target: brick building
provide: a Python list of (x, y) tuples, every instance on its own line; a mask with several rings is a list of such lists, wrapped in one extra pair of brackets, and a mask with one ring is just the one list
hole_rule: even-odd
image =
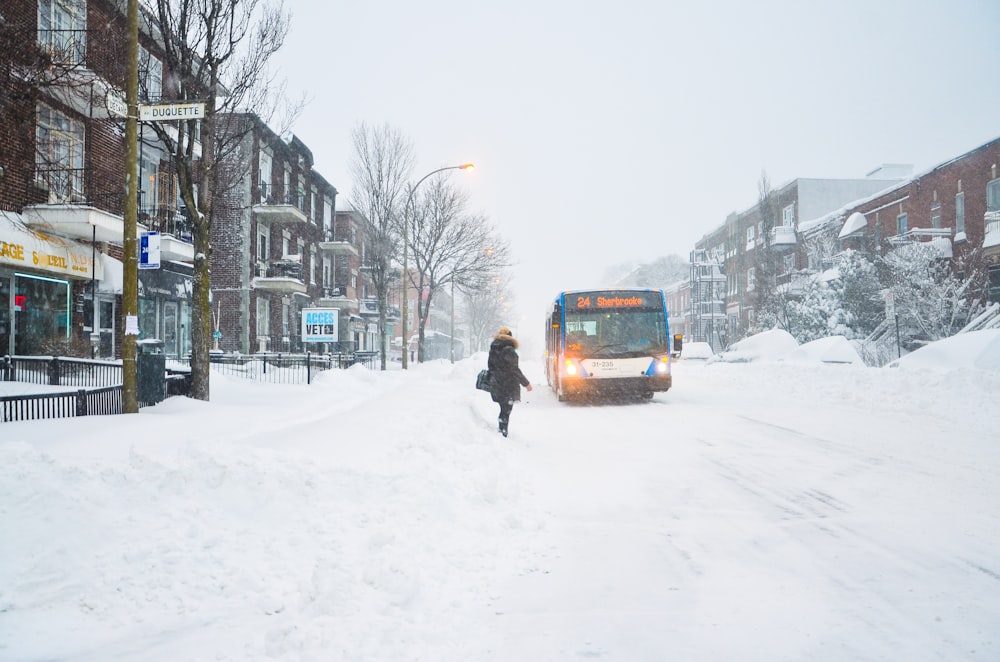
[(690, 330), (689, 340), (710, 342), (716, 350), (744, 336), (754, 324), (758, 292), (756, 285), (759, 271), (769, 270), (780, 285), (788, 284), (796, 272), (806, 266), (807, 254), (798, 238), (800, 224), (825, 215), (851, 201), (882, 191), (899, 182), (902, 166), (893, 166), (876, 169), (865, 179), (826, 179), (798, 178), (771, 191), (766, 205), (768, 218), (764, 218), (760, 203), (729, 215), (723, 225), (713, 230), (698, 241), (692, 254), (692, 268), (690, 306), (683, 326)]
[[(109, 357), (120, 355), (122, 324), (120, 316), (124, 196), (124, 40), (106, 37), (126, 33), (120, 4), (104, 0), (8, 0), (0, 13), (0, 212), (0, 353), (95, 353)], [(163, 232), (161, 269), (139, 273), (139, 328), (142, 336), (162, 339), (169, 354), (184, 354), (189, 346), (190, 245), (184, 211), (176, 198), (176, 183), (169, 160), (150, 131), (143, 131), (140, 143), (139, 229)], [(164, 78), (157, 42), (146, 30), (140, 30), (140, 103), (159, 99)]]
[[(763, 275), (770, 275), (778, 287), (793, 293), (801, 279), (831, 268), (845, 249), (854, 249), (880, 255), (909, 242), (933, 242), (942, 258), (950, 260), (956, 272), (972, 279), (974, 286), (970, 296), (981, 301), (1000, 302), (1000, 138), (975, 148), (915, 176), (904, 165), (885, 165), (860, 180), (826, 180), (798, 179), (774, 191), (768, 219), (762, 218), (760, 204), (729, 216), (725, 223), (700, 239), (691, 255), (690, 310), (684, 324), (691, 340), (709, 340), (716, 349), (743, 337), (752, 326), (758, 293), (756, 283)], [(718, 270), (725, 274), (725, 295), (722, 299), (710, 285)], [(718, 334), (719, 300), (725, 300), (724, 334)], [(711, 324), (717, 333), (710, 339), (704, 328)]]

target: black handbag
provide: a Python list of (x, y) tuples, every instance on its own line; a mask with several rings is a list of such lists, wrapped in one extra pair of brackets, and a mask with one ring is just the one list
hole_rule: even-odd
[(490, 391), (490, 374), (488, 369), (484, 369), (479, 372), (477, 376), (476, 383), (476, 388), (479, 390)]

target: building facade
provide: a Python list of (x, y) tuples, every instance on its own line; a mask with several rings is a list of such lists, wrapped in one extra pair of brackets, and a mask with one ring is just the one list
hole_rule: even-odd
[[(716, 350), (744, 337), (753, 327), (763, 279), (770, 279), (778, 289), (793, 296), (803, 280), (831, 269), (845, 250), (853, 249), (879, 256), (911, 242), (933, 243), (940, 258), (949, 260), (956, 273), (973, 281), (969, 296), (977, 302), (1000, 302), (1000, 138), (973, 149), (915, 176), (908, 165), (885, 165), (860, 180), (798, 179), (777, 189), (766, 202), (728, 216), (725, 223), (700, 239), (691, 255), (690, 306), (685, 326), (689, 339), (710, 341)], [(720, 275), (725, 279), (724, 297), (719, 297), (717, 281)], [(720, 320), (720, 301), (724, 301), (724, 320)]]
[(799, 240), (800, 225), (839, 209), (850, 202), (886, 189), (898, 183), (904, 165), (876, 169), (865, 178), (848, 180), (799, 178), (768, 192), (757, 204), (742, 211), (730, 214), (723, 225), (710, 232), (697, 242), (692, 255), (692, 290), (687, 325), (691, 330), (691, 340), (707, 341), (717, 350), (745, 336), (757, 321), (755, 315), (760, 293), (758, 282), (763, 278), (772, 279), (779, 286), (791, 286), (794, 277), (808, 262), (807, 252)]
[[(64, 353), (119, 357), (123, 327), (120, 314), (124, 228), (124, 39), (108, 39), (105, 35), (126, 33), (120, 5), (102, 0), (12, 0), (4, 4), (0, 22), (0, 164), (0, 354)], [(189, 313), (192, 251), (184, 211), (176, 199), (176, 181), (169, 160), (149, 130), (141, 132), (139, 162), (139, 231), (162, 232), (160, 269), (139, 274), (139, 336), (163, 339), (165, 350), (179, 356), (190, 348)], [(140, 104), (160, 99), (164, 76), (156, 40), (145, 30), (140, 30)]]

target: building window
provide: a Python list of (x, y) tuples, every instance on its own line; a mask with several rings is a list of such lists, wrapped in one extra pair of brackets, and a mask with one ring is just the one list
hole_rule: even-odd
[(36, 143), (36, 183), (48, 189), (50, 202), (84, 201), (84, 176), (85, 128), (83, 123), (40, 103), (37, 110)]
[(310, 248), (309, 278), (310, 284), (315, 285), (316, 283), (316, 272), (318, 264), (317, 257), (317, 252), (315, 246)]
[(939, 229), (942, 227), (941, 214), (941, 206), (940, 202), (936, 202), (932, 205), (931, 212), (931, 220), (932, 228)]
[(272, 157), (269, 153), (262, 149), (259, 153), (259, 174), (260, 200), (263, 202), (270, 202), (273, 196), (272, 185)]
[(290, 324), (290, 307), (288, 303), (282, 302), (282, 336), (286, 338), (289, 336)]
[(258, 259), (265, 262), (269, 259), (269, 230), (265, 227), (259, 228), (258, 237)]
[(333, 218), (332, 205), (331, 201), (328, 197), (324, 197), (323, 206), (323, 226), (325, 230), (332, 230)]
[(38, 42), (42, 49), (51, 56), (54, 61), (66, 65), (84, 65), (86, 52), (86, 0), (40, 0), (38, 4)]
[(310, 206), (310, 214), (309, 218), (312, 223), (315, 223), (319, 213), (317, 202), (317, 191), (315, 187), (311, 189)]
[(1000, 302), (1000, 266), (989, 267), (988, 274), (988, 301), (991, 303), (996, 303)]
[(749, 291), (753, 290), (755, 285), (755, 273), (753, 268), (747, 270), (746, 277), (746, 290)]
[(270, 322), (269, 300), (261, 297), (257, 299), (257, 308), (256, 331), (257, 336), (269, 336)]
[(139, 53), (139, 75), (140, 91), (144, 93), (146, 101), (159, 102), (162, 96), (162, 63), (146, 49), (140, 46)]
[(784, 257), (784, 273), (790, 273), (794, 270), (795, 258), (795, 254), (790, 254), (785, 256)]
[(907, 231), (907, 215), (908, 214), (904, 213), (897, 216), (897, 235), (904, 235)]
[(755, 235), (755, 226), (752, 225), (747, 228), (746, 233), (746, 247), (749, 251), (754, 245)]
[(1000, 179), (994, 179), (987, 184), (987, 212), (1000, 212)]
[(283, 199), (280, 201), (285, 204), (292, 204), (293, 198), (291, 194), (291, 173), (290, 169), (286, 164), (283, 175)]
[(965, 231), (965, 217), (964, 192), (958, 192), (955, 197), (955, 212), (956, 234), (960, 234), (964, 235)]
[(782, 213), (782, 223), (784, 227), (794, 227), (794, 204), (791, 204), (783, 208)]

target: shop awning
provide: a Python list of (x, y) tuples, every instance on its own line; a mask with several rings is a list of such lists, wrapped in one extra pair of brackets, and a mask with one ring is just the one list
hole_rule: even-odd
[(19, 214), (0, 210), (0, 265), (31, 272), (43, 272), (48, 275), (58, 275), (66, 278), (81, 279), (103, 279), (103, 269), (100, 261), (94, 263), (94, 251), (91, 247), (71, 240), (37, 231), (28, 227)]

